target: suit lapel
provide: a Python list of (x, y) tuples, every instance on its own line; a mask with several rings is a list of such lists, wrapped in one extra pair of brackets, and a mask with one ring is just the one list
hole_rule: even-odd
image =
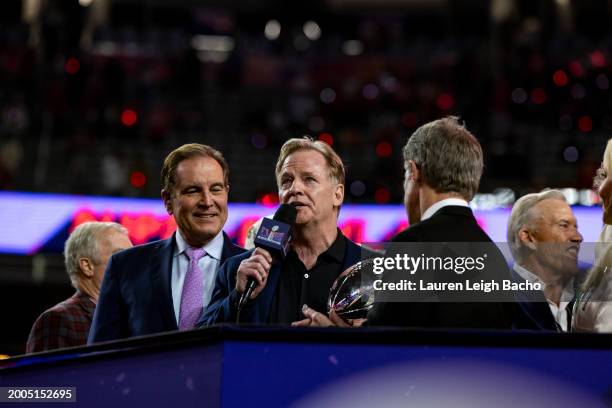
[[(516, 298), (521, 308), (525, 313), (536, 325), (542, 329), (555, 331), (558, 330), (558, 326), (551, 311), (547, 301), (542, 292), (538, 291), (533, 295), (531, 291), (527, 292), (520, 291), (516, 293)], [(524, 279), (513, 269), (510, 270), (511, 277), (514, 282), (524, 282)]]
[(229, 258), (245, 251), (243, 249), (233, 244), (230, 239), (228, 235), (223, 231), (224, 240), (222, 252), (221, 257), (221, 263), (225, 262)]
[(153, 285), (156, 294), (155, 298), (159, 300), (160, 311), (164, 322), (164, 327), (168, 330), (177, 330), (178, 328), (174, 312), (171, 289), (172, 258), (175, 245), (175, 235), (162, 242), (158, 250), (154, 251), (151, 258), (151, 266)]

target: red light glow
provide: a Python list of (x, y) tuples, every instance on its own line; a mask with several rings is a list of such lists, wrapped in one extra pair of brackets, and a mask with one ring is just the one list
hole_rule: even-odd
[(319, 140), (331, 146), (333, 146), (334, 141), (332, 135), (328, 133), (321, 133), (319, 136)]
[(592, 131), (592, 119), (588, 116), (581, 116), (578, 122), (578, 126), (581, 131), (586, 133)]
[(439, 95), (436, 101), (436, 103), (439, 109), (444, 110), (446, 111), (451, 109), (454, 105), (454, 99), (452, 95), (446, 93), (442, 93), (444, 94)]
[(377, 156), (382, 157), (387, 157), (391, 155), (392, 153), (392, 147), (390, 143), (388, 142), (381, 142), (377, 144), (376, 148), (376, 152)]
[(339, 227), (342, 232), (346, 237), (355, 242), (363, 242), (364, 237), (365, 223), (363, 220), (357, 219), (350, 219), (345, 222), (341, 225)]
[(569, 67), (571, 73), (576, 77), (581, 77), (584, 73), (583, 67), (582, 66), (579, 61), (573, 60), (575, 61), (570, 62)]
[(567, 85), (568, 81), (568, 78), (566, 74), (563, 70), (557, 70), (553, 75), (553, 82), (554, 82), (556, 86), (561, 87)]
[(595, 50), (590, 56), (591, 64), (595, 67), (600, 68), (606, 65), (604, 64), (606, 63), (604, 54), (599, 50)]
[(546, 102), (546, 95), (545, 91), (541, 88), (535, 88), (531, 93), (531, 101), (535, 104), (542, 104)]
[(277, 193), (268, 193), (264, 195), (260, 198), (262, 199), (258, 201), (263, 205), (267, 207), (273, 207), (279, 204), (279, 198)]
[(137, 115), (135, 111), (131, 109), (124, 109), (121, 115), (121, 121), (124, 126), (130, 127), (136, 124), (137, 120), (138, 120)]
[(78, 60), (76, 58), (72, 57), (66, 61), (65, 66), (65, 70), (67, 74), (73, 75), (79, 72), (80, 68), (80, 64)]
[(142, 187), (146, 184), (146, 177), (143, 172), (139, 171), (135, 171), (131, 173), (130, 178), (130, 183), (133, 187), (137, 188), (141, 188)]
[(390, 198), (390, 193), (388, 189), (384, 188), (380, 188), (376, 190), (375, 195), (375, 201), (380, 204), (384, 204), (389, 202)]

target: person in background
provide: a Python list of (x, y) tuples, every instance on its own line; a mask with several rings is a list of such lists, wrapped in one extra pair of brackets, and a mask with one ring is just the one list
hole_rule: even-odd
[(580, 332), (612, 332), (612, 274), (610, 270), (612, 266), (612, 138), (607, 143), (604, 154), (602, 164), (594, 181), (594, 186), (602, 200), (603, 214), (603, 221), (604, 225), (595, 248), (595, 261), (582, 286), (574, 307), (573, 331)]
[(528, 318), (525, 322), (518, 324), (520, 328), (537, 330), (570, 331), (575, 292), (575, 286), (578, 281), (578, 255), (583, 238), (578, 229), (577, 221), (563, 194), (557, 190), (549, 190), (539, 193), (527, 194), (515, 202), (508, 222), (507, 237), (514, 261), (512, 276), (513, 281), (537, 283), (543, 287), (542, 291), (516, 299)]
[(86, 344), (94, 312), (99, 295), (100, 289), (107, 263), (111, 255), (132, 246), (127, 229), (117, 223), (107, 222), (86, 222), (74, 229), (65, 244), (64, 254), (66, 270), (72, 285), (76, 290), (74, 295), (42, 313), (35, 322), (29, 335), (26, 346), (26, 353), (43, 351)]

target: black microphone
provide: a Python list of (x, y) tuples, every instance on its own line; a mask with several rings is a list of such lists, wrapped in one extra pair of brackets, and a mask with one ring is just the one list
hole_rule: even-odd
[[(272, 219), (267, 218), (263, 218), (254, 240), (255, 246), (265, 249), (271, 254), (273, 258), (282, 259), (286, 256), (289, 246), (291, 230), (296, 221), (297, 213), (297, 209), (293, 206), (289, 204), (281, 204), (274, 215)], [(250, 297), (257, 284), (255, 279), (249, 277), (247, 283), (246, 289), (240, 298), (238, 305), (238, 310), (242, 309)]]

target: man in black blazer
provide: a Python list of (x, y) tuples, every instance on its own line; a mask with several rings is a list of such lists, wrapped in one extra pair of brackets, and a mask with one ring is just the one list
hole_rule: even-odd
[[(481, 147), (476, 138), (455, 117), (448, 117), (423, 125), (414, 132), (403, 149), (405, 174), (404, 183), (404, 202), (411, 226), (394, 237), (393, 242), (428, 242), (432, 243), (461, 242), (491, 243), (491, 239), (479, 226), (468, 204), (477, 191), (483, 168), (483, 155)], [(512, 328), (514, 305), (497, 302), (452, 302), (439, 300), (428, 302), (376, 302), (368, 315), (367, 326), (442, 327), (471, 328)], [(305, 313), (316, 325), (325, 326), (332, 324), (343, 325), (334, 315), (330, 321), (324, 314), (306, 309)], [(500, 280), (508, 277), (502, 253), (496, 250), (494, 256), (504, 266), (497, 276)], [(397, 249), (398, 245), (391, 245)]]
[[(477, 191), (483, 169), (483, 155), (481, 147), (476, 138), (455, 117), (447, 117), (424, 125), (416, 130), (403, 148), (405, 174), (404, 183), (404, 201), (411, 226), (394, 237), (393, 242), (473, 242), (492, 243), (491, 239), (479, 226), (468, 204)], [(511, 328), (513, 319), (512, 306), (503, 303), (463, 302), (465, 303), (439, 301), (435, 302), (377, 302), (368, 314), (368, 325), (427, 327), (482, 328)], [(508, 277), (507, 270), (499, 270), (498, 280)], [(501, 259), (502, 255), (498, 252), (496, 256)]]
[(175, 330), (187, 330), (192, 328), (210, 301), (217, 272), (222, 262), (229, 257), (242, 253), (243, 249), (233, 245), (222, 229), (228, 216), (229, 167), (221, 153), (209, 146), (194, 143), (181, 146), (166, 156), (161, 173), (163, 188), (161, 194), (168, 213), (174, 217), (178, 230), (168, 239), (134, 247), (113, 255), (108, 264), (91, 328), (88, 343), (103, 341)]

